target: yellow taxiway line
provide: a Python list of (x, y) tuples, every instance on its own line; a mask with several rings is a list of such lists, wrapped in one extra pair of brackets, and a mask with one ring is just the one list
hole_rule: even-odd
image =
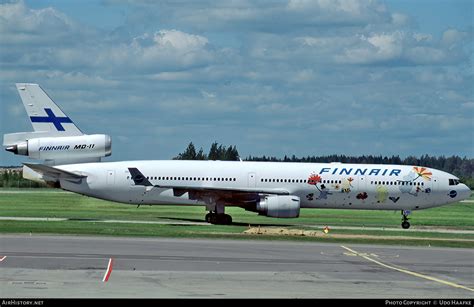
[(469, 291), (474, 292), (474, 289), (464, 286), (458, 284), (422, 274), (415, 272), (407, 270), (408, 269), (399, 268), (385, 264), (377, 260), (373, 259), (369, 257), (364, 253), (360, 253), (349, 248), (341, 245), (341, 247), (354, 254), (354, 256), (359, 256), (367, 260), (377, 264), (383, 267), (400, 272), (410, 275), (425, 279), (436, 282), (453, 287), (463, 289)]

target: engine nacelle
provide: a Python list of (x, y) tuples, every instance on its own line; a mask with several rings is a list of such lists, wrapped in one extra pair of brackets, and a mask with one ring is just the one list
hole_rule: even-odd
[(110, 156), (112, 152), (111, 147), (111, 137), (107, 135), (97, 134), (95, 135), (67, 136), (68, 137), (45, 137), (29, 139), (23, 142), (13, 145), (8, 146), (6, 150), (18, 155), (24, 155), (33, 159), (46, 160), (68, 160), (79, 159), (98, 158)]
[(291, 195), (287, 196), (267, 196), (259, 201), (256, 206), (256, 209), (259, 214), (264, 215), (269, 217), (282, 218), (295, 218), (299, 216), (300, 210), (300, 199), (298, 196)]

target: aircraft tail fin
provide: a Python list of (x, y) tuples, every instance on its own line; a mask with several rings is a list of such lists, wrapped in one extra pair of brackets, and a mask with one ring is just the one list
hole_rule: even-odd
[(44, 132), (51, 136), (71, 136), (84, 135), (81, 131), (74, 123), (56, 104), (38, 84), (22, 83), (17, 83), (16, 86), (27, 113), (32, 124), (34, 130), (38, 132)]

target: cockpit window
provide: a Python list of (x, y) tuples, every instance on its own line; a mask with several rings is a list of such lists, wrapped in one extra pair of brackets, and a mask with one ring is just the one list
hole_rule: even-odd
[(457, 185), (461, 182), (460, 181), (459, 179), (449, 179), (449, 184), (450, 186)]

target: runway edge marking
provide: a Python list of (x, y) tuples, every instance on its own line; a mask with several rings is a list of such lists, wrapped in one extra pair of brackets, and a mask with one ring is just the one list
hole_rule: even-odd
[(107, 269), (104, 276), (102, 281), (105, 282), (107, 282), (111, 274), (113, 266), (113, 262), (114, 262), (113, 258), (110, 258), (108, 264)]
[(454, 283), (429, 276), (415, 272), (405, 269), (399, 268), (385, 264), (377, 260), (373, 259), (369, 257), (364, 254), (362, 254), (349, 248), (341, 245), (341, 247), (354, 254), (379, 265), (386, 268), (400, 272), (410, 275), (425, 279), (436, 282), (453, 287), (463, 289), (469, 291), (474, 292), (474, 289)]

